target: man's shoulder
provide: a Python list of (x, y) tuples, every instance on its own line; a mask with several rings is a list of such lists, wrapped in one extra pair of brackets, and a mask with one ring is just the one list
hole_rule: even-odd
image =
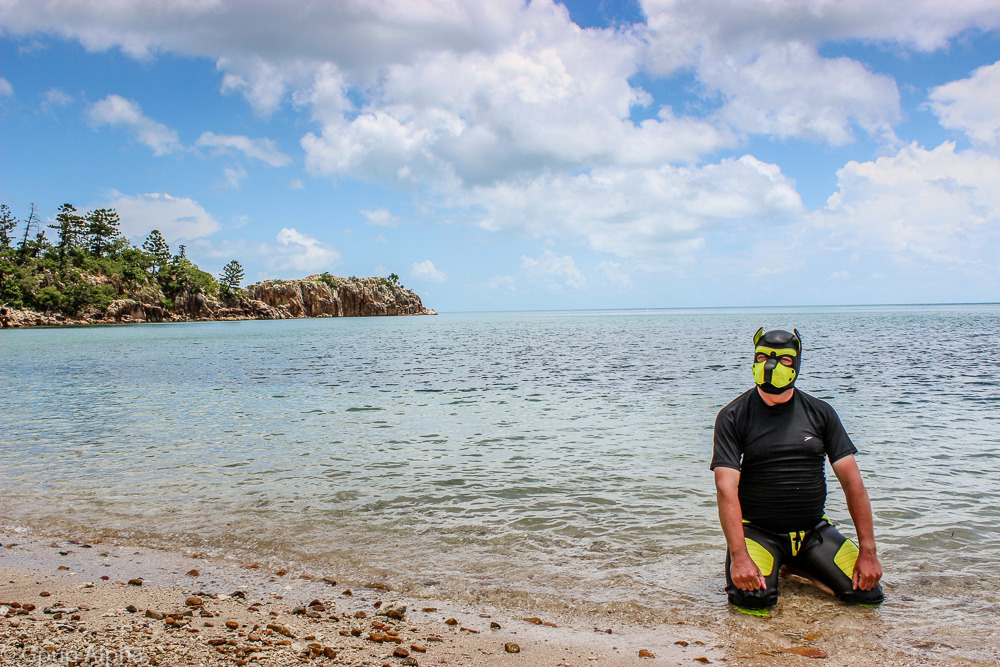
[(747, 409), (747, 407), (757, 391), (756, 386), (739, 395), (719, 411), (719, 417), (728, 414), (740, 412)]
[(811, 409), (823, 412), (830, 412), (836, 414), (835, 409), (826, 401), (811, 395), (805, 392), (800, 389), (796, 388), (795, 392), (798, 400), (801, 404)]

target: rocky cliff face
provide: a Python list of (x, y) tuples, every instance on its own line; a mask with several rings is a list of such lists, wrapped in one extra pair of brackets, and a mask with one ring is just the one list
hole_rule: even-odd
[(43, 326), (82, 324), (267, 319), (409, 315), (425, 315), (437, 313), (424, 307), (419, 296), (410, 290), (391, 284), (383, 278), (367, 278), (355, 279), (335, 278), (333, 287), (316, 275), (301, 280), (267, 281), (246, 287), (229, 299), (221, 300), (201, 294), (180, 294), (174, 301), (173, 308), (166, 307), (162, 293), (151, 288), (127, 298), (116, 300), (103, 310), (95, 309), (70, 317), (57, 313), (48, 313), (0, 308), (0, 327)]

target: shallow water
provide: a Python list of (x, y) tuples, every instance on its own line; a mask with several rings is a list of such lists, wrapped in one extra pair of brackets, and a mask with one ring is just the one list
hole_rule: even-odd
[[(805, 631), (820, 620), (828, 632), (855, 631), (861, 644), (916, 658), (998, 660), (1000, 517), (1000, 306), (462, 314), (412, 318), (335, 319), (8, 331), (0, 332), (0, 353), (6, 398), (0, 416), (0, 507), (4, 523), (40, 530), (104, 532), (222, 552), (236, 548), (318, 570), (367, 570), (410, 592), (588, 613), (612, 612), (637, 620), (685, 619), (702, 625), (759, 623), (729, 616), (722, 593), (724, 540), (718, 525), (709, 462), (713, 419), (723, 405), (750, 386), (751, 336), (758, 326), (800, 329), (805, 344), (800, 388), (834, 404), (860, 451), (859, 458), (872, 499), (889, 604), (859, 613), (791, 581), (776, 612), (786, 632)], [(832, 475), (828, 512), (852, 532), (842, 495)]]

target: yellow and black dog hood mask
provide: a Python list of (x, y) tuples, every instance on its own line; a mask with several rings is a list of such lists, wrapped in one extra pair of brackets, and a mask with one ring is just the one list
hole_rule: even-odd
[[(793, 387), (798, 376), (801, 360), (801, 339), (797, 329), (792, 333), (782, 330), (772, 330), (765, 333), (761, 327), (754, 335), (753, 375), (756, 384), (764, 392), (770, 394), (779, 394)], [(790, 367), (780, 363), (782, 357), (789, 357), (793, 360)], [(762, 353), (768, 357), (759, 363), (756, 358)]]

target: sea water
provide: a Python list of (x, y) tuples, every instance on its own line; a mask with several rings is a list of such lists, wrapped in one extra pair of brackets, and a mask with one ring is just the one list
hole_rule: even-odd
[[(881, 609), (851, 615), (837, 602), (790, 584), (777, 610), (804, 633), (816, 621), (859, 634), (858, 649), (875, 647), (898, 655), (993, 661), (1000, 656), (996, 627), (1000, 601), (1000, 305), (445, 314), (437, 317), (324, 319), (0, 331), (3, 406), (0, 412), (0, 523), (45, 533), (106, 534), (217, 553), (242, 553), (321, 572), (360, 572), (412, 594), (648, 622), (680, 620), (712, 627), (727, 617), (722, 564), (724, 552), (710, 465), (714, 418), (721, 407), (751, 386), (752, 335), (757, 328), (799, 328), (805, 346), (799, 388), (832, 403), (859, 449), (858, 459), (872, 500), (888, 602)], [(828, 513), (854, 535), (842, 493), (828, 466)]]

